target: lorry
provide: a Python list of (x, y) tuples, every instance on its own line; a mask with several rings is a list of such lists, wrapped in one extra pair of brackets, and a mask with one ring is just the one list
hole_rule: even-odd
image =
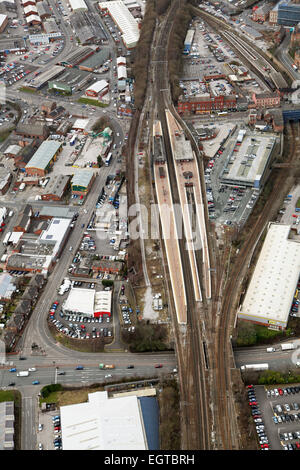
[(29, 371), (21, 371), (17, 373), (18, 378), (19, 377), (22, 377), (29, 376)]
[(292, 343), (285, 343), (281, 344), (281, 350), (284, 351), (291, 350), (295, 349), (295, 345)]
[(269, 364), (265, 363), (260, 363), (262, 364), (250, 364), (241, 366), (241, 371), (245, 371), (250, 370), (259, 371), (268, 370), (269, 368)]
[(102, 363), (99, 364), (99, 369), (105, 370), (108, 369), (114, 369), (115, 367), (115, 365), (113, 364), (106, 364), (106, 365)]

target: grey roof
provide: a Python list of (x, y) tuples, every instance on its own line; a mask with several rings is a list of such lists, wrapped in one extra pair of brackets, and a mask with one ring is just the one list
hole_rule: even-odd
[(66, 218), (72, 219), (77, 210), (74, 208), (55, 206), (43, 206), (40, 210), (40, 217), (45, 216), (53, 217)]
[(44, 195), (54, 195), (59, 197), (60, 199), (63, 195), (64, 191), (67, 184), (70, 179), (70, 176), (66, 175), (58, 175), (51, 177), (50, 181), (47, 186), (47, 187), (44, 192)]
[(77, 186), (88, 187), (89, 184), (94, 174), (94, 172), (89, 170), (80, 170), (76, 172), (72, 179), (72, 186)]
[(33, 156), (27, 164), (25, 168), (36, 168), (40, 169), (45, 170), (56, 153), (59, 149), (63, 143), (52, 140), (45, 140), (40, 146)]

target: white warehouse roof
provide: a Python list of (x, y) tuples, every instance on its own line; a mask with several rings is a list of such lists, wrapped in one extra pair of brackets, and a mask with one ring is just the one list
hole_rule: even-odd
[(146, 438), (144, 431), (143, 419), (139, 401), (136, 396), (132, 396), (113, 398), (108, 398), (107, 391), (102, 391), (89, 394), (88, 397), (89, 402), (72, 405), (64, 406), (60, 408), (63, 450), (145, 450), (148, 448)]
[(99, 93), (109, 86), (109, 83), (105, 80), (101, 80), (94, 83), (89, 87), (88, 87), (86, 91), (92, 91), (96, 93)]
[(72, 288), (64, 305), (64, 310), (69, 311), (81, 313), (92, 317), (94, 316), (94, 306), (95, 290), (93, 289), (76, 288)]
[(100, 9), (107, 9), (110, 15), (111, 16), (121, 32), (123, 41), (127, 48), (131, 48), (135, 47), (139, 39), (140, 32), (139, 31), (138, 23), (128, 9), (121, 0), (114, 0), (116, 1), (104, 2), (100, 2), (99, 5)]
[(0, 28), (6, 20), (7, 19), (7, 15), (3, 14), (0, 14)]
[(238, 317), (272, 325), (276, 324), (285, 327), (287, 323), (292, 302), (299, 276), (300, 268), (300, 243), (288, 237), (291, 229), (290, 225), (270, 223), (267, 234), (256, 266), (243, 303), (238, 313)]
[(86, 4), (84, 0), (69, 0), (70, 5), (73, 11), (87, 11), (88, 9)]
[(122, 65), (118, 66), (117, 71), (118, 80), (121, 79), (125, 79), (127, 78), (127, 74), (126, 67), (127, 66)]

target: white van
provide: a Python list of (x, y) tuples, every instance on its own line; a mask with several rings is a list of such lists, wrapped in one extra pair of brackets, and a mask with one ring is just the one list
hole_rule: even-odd
[(275, 348), (274, 347), (270, 347), (269, 349), (268, 347), (266, 351), (269, 352), (275, 352)]

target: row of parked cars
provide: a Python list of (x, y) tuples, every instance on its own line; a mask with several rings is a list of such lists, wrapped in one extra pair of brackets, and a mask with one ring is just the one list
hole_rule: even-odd
[(247, 390), (249, 405), (251, 409), (251, 413), (254, 421), (256, 430), (258, 437), (259, 443), (262, 450), (269, 450), (269, 446), (270, 447), (268, 438), (266, 434), (265, 428), (258, 402), (257, 403), (255, 391), (253, 385), (248, 385)]
[(53, 442), (55, 450), (61, 450), (62, 448), (61, 429), (61, 424), (60, 417), (61, 416), (57, 415), (52, 418), (53, 423), (54, 439), (54, 441)]
[(267, 395), (268, 398), (273, 397), (277, 397), (285, 395), (295, 394), (300, 392), (300, 387), (296, 386), (290, 386), (292, 387), (279, 388), (269, 389), (266, 391)]
[(288, 432), (280, 433), (279, 436), (283, 450), (295, 450), (300, 449), (300, 444), (298, 441), (294, 442), (286, 442), (293, 440), (300, 439), (300, 431), (297, 431), (293, 432)]

